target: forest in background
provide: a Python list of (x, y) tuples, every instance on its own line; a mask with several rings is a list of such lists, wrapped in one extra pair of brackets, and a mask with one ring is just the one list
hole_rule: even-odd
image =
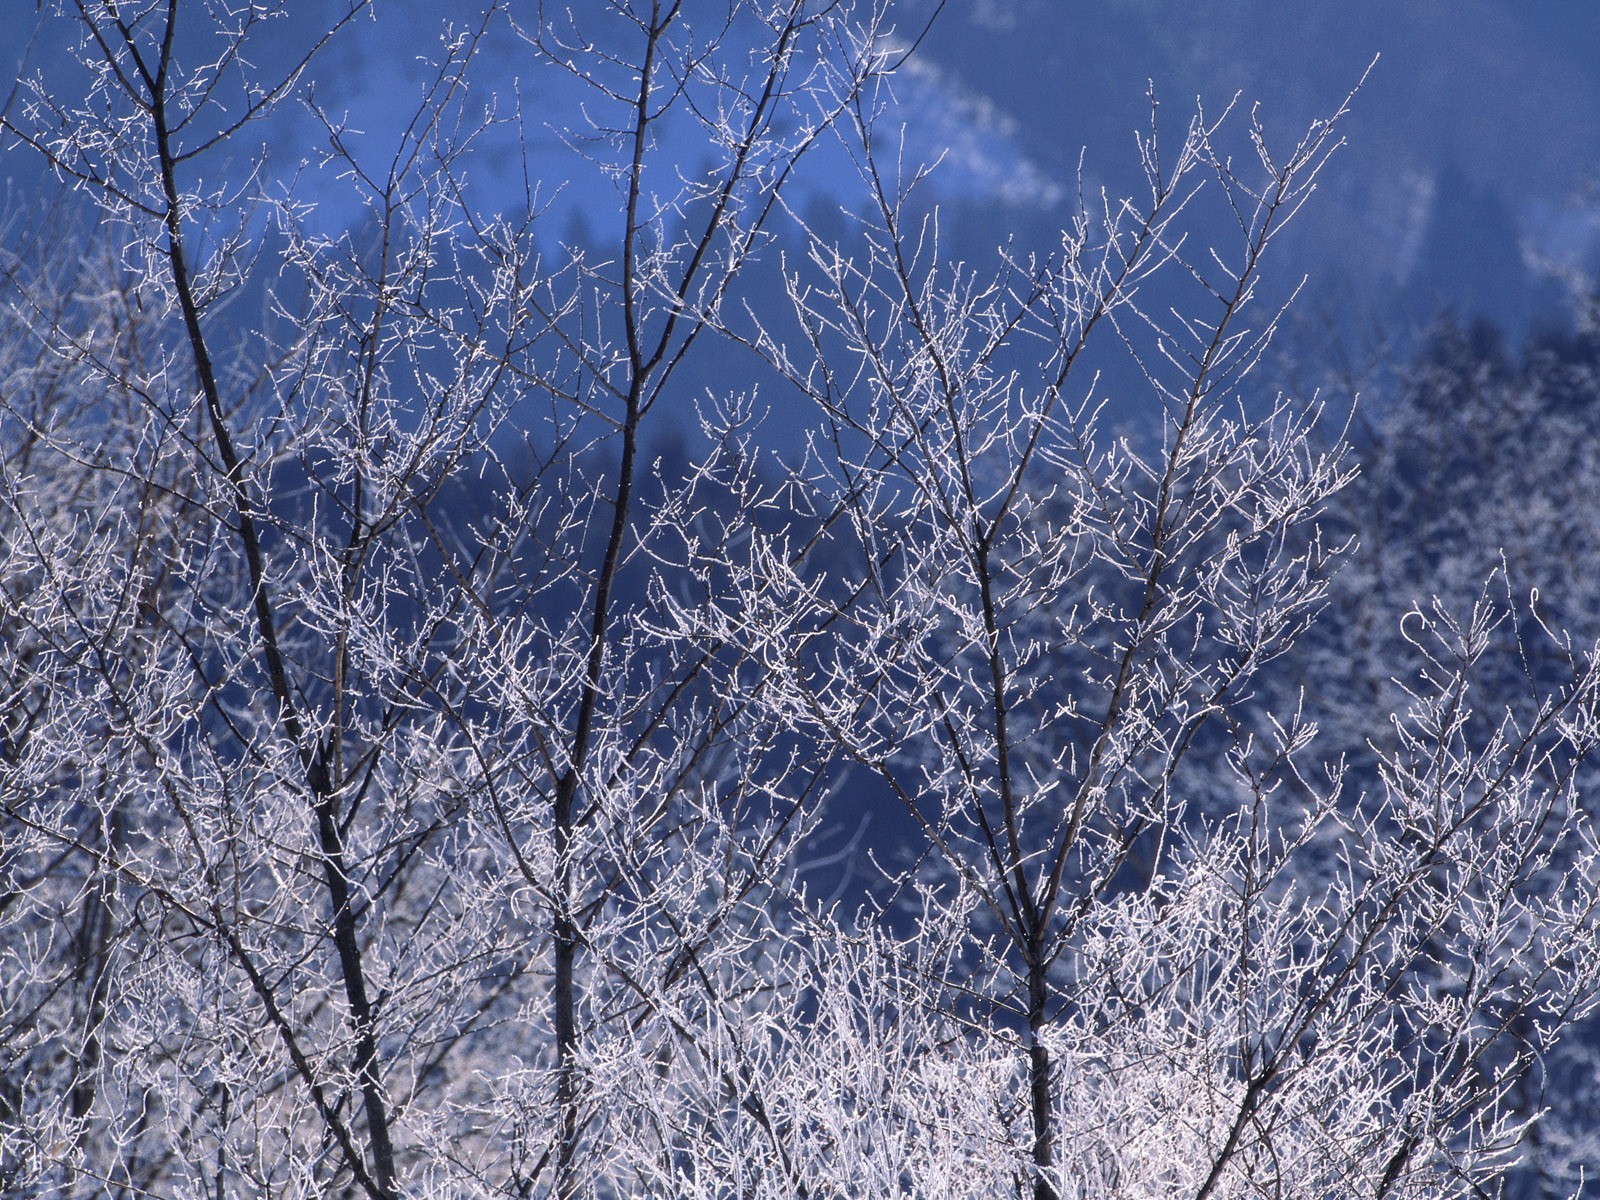
[[(7, 1195), (696, 1196), (1573, 1196), (1596, 1165), (1594, 1007), (1600, 985), (1600, 867), (1591, 812), (1596, 738), (1596, 322), (1580, 289), (1569, 326), (1506, 344), (1489, 325), (1451, 320), (1351, 365), (1312, 358), (1272, 264), (1279, 230), (1317, 221), (1315, 189), (1359, 94), (1287, 134), (1226, 103), (1142, 131), (1127, 195), (1087, 188), (1045, 245), (993, 248), (905, 155), (888, 89), (917, 59), (904, 12), (812, 0), (492, 6), (442, 40), (393, 138), (359, 137), (304, 84), (318, 56), (389, 17), (358, 2), (312, 37), (260, 5), (169, 1), (64, 11), (83, 69), (12, 94), (0, 154), (44, 164), (70, 191), (6, 227), (0, 414), (0, 1191)], [(560, 135), (475, 73), (509, 55), (588, 94)], [(314, 149), (285, 174), (272, 122), (290, 109)], [(580, 179), (610, 203), (552, 208), (553, 182)], [(521, 147), (522, 195), (506, 204), (504, 146)], [(360, 219), (328, 221), (329, 193)]]

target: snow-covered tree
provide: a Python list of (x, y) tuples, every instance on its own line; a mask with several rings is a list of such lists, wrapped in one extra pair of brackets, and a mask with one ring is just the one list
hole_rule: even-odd
[[(688, 479), (653, 480), (640, 439), (768, 225), (793, 170), (882, 63), (871, 30), (815, 4), (610, 6), (564, 14), (491, 6), (447, 36), (396, 143), (375, 153), (334, 114), (310, 107), (319, 150), (306, 175), (347, 181), (362, 219), (332, 231), (254, 151), (330, 38), (360, 35), (364, 3), (289, 54), (259, 49), (282, 23), (269, 5), (157, 3), (69, 10), (83, 70), (71, 83), (35, 81), (5, 129), (95, 201), (106, 259), (60, 288), (19, 268), (12, 299), (17, 384), (7, 395), (6, 577), (8, 974), (5, 1167), (17, 1190), (171, 1192), (588, 1194), (611, 1163), (608, 1097), (587, 1082), (619, 1038), (664, 1067), (746, 991), (748, 972), (724, 967), (810, 818), (819, 768), (720, 682), (743, 668), (740, 649), (664, 641), (649, 620), (653, 605), (739, 538), (750, 511), (708, 508), (704, 475), (735, 448), (732, 422)], [(541, 259), (538, 181), (506, 212), (480, 209), (465, 169), (477, 140), (500, 132), (471, 87), (480, 50), (509, 38), (532, 69), (575, 74), (590, 92), (572, 136), (615, 204), (606, 254)], [(700, 158), (691, 169), (676, 142), (692, 135)]]
[[(1261, 261), (1335, 147), (1338, 113), (1279, 156), (1253, 119), (1229, 112), (1141, 143), (1148, 193), (1084, 202), (1052, 258), (943, 263), (917, 169), (881, 141), (893, 69), (916, 40), (876, 7), (803, 0), (620, 0), (602, 5), (493, 4), (445, 33), (408, 117), (380, 151), (314, 97), (318, 56), (390, 16), (358, 2), (285, 57), (276, 5), (149, 1), (70, 6), (82, 72), (31, 83), (2, 117), (6, 154), (34, 153), (96, 205), (91, 256), (9, 247), (0, 480), (0, 794), (6, 804), (0, 862), (0, 1189), (11, 1195), (694, 1196), (1437, 1196), (1493, 1187), (1520, 1145), (1519, 1080), (1595, 999), (1597, 862), (1576, 787), (1597, 739), (1595, 662), (1566, 641), (1526, 706), (1475, 708), (1474, 675), (1498, 610), (1423, 608), (1401, 626), (1420, 655), (1392, 709), (1371, 709), (1379, 766), (1352, 789), (1294, 702), (1263, 706), (1255, 686), (1329, 612), (1330, 578), (1352, 550), (1325, 514), (1352, 471), (1311, 405), (1253, 394), (1274, 311), (1257, 316)], [(901, 811), (913, 841), (858, 909), (807, 894), (808, 834), (878, 794)], [(543, 115), (485, 91), (490, 48), (585, 94), (547, 164)], [(682, 395), (713, 345), (814, 430), (803, 452), (762, 443), (748, 382)], [(786, 198), (813, 161), (860, 183), (850, 255)], [(255, 148), (297, 102), (318, 151), (287, 173)], [(589, 234), (552, 248), (546, 224), (574, 219), (539, 183), (577, 175)], [(518, 147), (521, 195), (483, 192), (469, 166)], [(1236, 218), (1238, 239), (1199, 252), (1184, 235), (1204, 205)], [(678, 462), (649, 448), (699, 412)], [(755, 285), (755, 267), (782, 269), (783, 304)], [(360, 219), (328, 217), (341, 185)]]
[[(1407, 613), (1418, 600), (1458, 622), (1483, 613), (1484, 644), (1470, 671), (1481, 723), (1513, 711), (1522, 722), (1532, 721), (1550, 686), (1570, 673), (1574, 657), (1600, 633), (1600, 593), (1596, 589), (1598, 544), (1589, 500), (1600, 486), (1595, 453), (1595, 342), (1591, 328), (1540, 337), (1515, 353), (1484, 323), (1465, 328), (1446, 316), (1408, 362), (1392, 371), (1393, 382), (1362, 396), (1353, 441), (1361, 473), (1332, 504), (1328, 523), (1359, 540), (1362, 549), (1331, 586), (1332, 607), (1346, 619), (1320, 622), (1266, 690), (1272, 698), (1301, 693), (1306, 713), (1321, 725), (1323, 754), (1344, 757), (1352, 779), (1370, 787), (1384, 754), (1393, 752), (1394, 732), (1373, 726), (1370, 713), (1404, 702), (1405, 665), (1416, 658), (1408, 642), (1420, 629)], [(1519, 1083), (1518, 1103), (1525, 1114), (1547, 1113), (1530, 1132), (1517, 1187), (1541, 1196), (1570, 1196), (1600, 1162), (1593, 1116), (1596, 1076), (1592, 1025), (1581, 1028)], [(1565, 825), (1555, 822), (1541, 851), (1552, 888), (1558, 887), (1575, 845), (1558, 837)], [(1592, 813), (1595, 781), (1592, 762), (1573, 799)], [(1519, 955), (1520, 970), (1542, 970), (1542, 950), (1536, 943)]]
[[(1410, 647), (1393, 707), (1366, 714), (1384, 747), (1375, 774), (1354, 795), (1294, 700), (1265, 711), (1253, 695), (1260, 672), (1295, 646), (1313, 620), (1355, 620), (1329, 606), (1329, 579), (1349, 548), (1322, 533), (1324, 511), (1351, 475), (1345, 448), (1315, 433), (1316, 408), (1250, 396), (1251, 374), (1274, 320), (1250, 320), (1261, 256), (1306, 195), (1332, 142), (1334, 122), (1318, 124), (1282, 158), (1251, 128), (1259, 159), (1245, 169), (1219, 145), (1224, 123), (1198, 116), (1168, 161), (1146, 145), (1147, 197), (1080, 211), (1054, 260), (1006, 261), (992, 276), (940, 261), (931, 225), (910, 223), (907, 190), (866, 162), (876, 208), (865, 258), (813, 255), (830, 287), (794, 282), (806, 345), (770, 332), (757, 343), (826, 416), (790, 486), (847, 516), (831, 525), (859, 565), (822, 590), (767, 553), (752, 573), (781, 596), (771, 698), (848, 760), (877, 775), (921, 828), (933, 868), (906, 882), (925, 908), (962, 916), (904, 952), (928, 987), (923, 1002), (970, 1034), (998, 1085), (990, 1169), (1040, 1198), (1067, 1195), (1435, 1195), (1482, 1186), (1515, 1156), (1521, 1123), (1507, 1092), (1593, 992), (1591, 838), (1573, 806), (1575, 769), (1593, 750), (1593, 663), (1564, 641), (1531, 706), (1474, 712), (1473, 678), (1501, 613), (1492, 605), (1391, 614)], [(1130, 356), (1158, 407), (1154, 431), (1106, 435), (1105, 344)], [(1204, 179), (1237, 218), (1237, 242), (1190, 256), (1182, 233)], [(748, 619), (742, 594), (707, 629)], [(1553, 844), (1572, 852), (1549, 872)]]

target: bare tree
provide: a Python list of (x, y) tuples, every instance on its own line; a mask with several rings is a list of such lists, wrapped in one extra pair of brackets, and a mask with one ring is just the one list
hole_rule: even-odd
[[(1252, 703), (1254, 682), (1319, 616), (1343, 553), (1318, 527), (1350, 470), (1341, 444), (1319, 449), (1316, 407), (1249, 395), (1273, 317), (1252, 325), (1261, 259), (1335, 145), (1336, 115), (1278, 160), (1252, 121), (1258, 163), (1233, 165), (1224, 120), (1196, 117), (1171, 158), (1144, 142), (1148, 196), (1083, 206), (1050, 261), (1005, 259), (991, 278), (939, 261), (935, 226), (877, 141), (898, 40), (878, 8), (789, 0), (493, 6), (445, 35), (413, 112), (381, 154), (311, 97), (316, 59), (369, 18), (356, 2), (270, 75), (265, 5), (75, 4), (81, 92), (33, 84), (3, 128), (94, 200), (104, 254), (81, 265), (19, 247), (11, 265), (0, 487), (4, 871), (0, 1168), (8, 1194), (686, 1196), (1441, 1195), (1491, 1185), (1520, 1134), (1507, 1089), (1595, 996), (1594, 845), (1572, 791), (1595, 740), (1593, 663), (1573, 646), (1532, 709), (1473, 721), (1468, 683), (1491, 617), (1419, 612), (1407, 627), (1424, 655), (1370, 791), (1347, 795), (1295, 711)], [(603, 234), (541, 252), (549, 213), (522, 111), (485, 116), (480, 65), (491, 41), (586, 92), (563, 141), (615, 200), (589, 213)], [(852, 915), (808, 899), (799, 862), (806, 833), (871, 775), (922, 831), (918, 856), (889, 898)], [(649, 458), (648, 431), (683, 422), (686, 374), (715, 341), (778, 377), (817, 429), (804, 457), (765, 454), (744, 388), (714, 390), (681, 467)], [(821, 148), (860, 169), (864, 250), (850, 258), (792, 219), (784, 195)], [(350, 187), (363, 218), (328, 222), (252, 148), (293, 99), (305, 99), (321, 156), (301, 172)], [(1154, 430), (1111, 437), (1093, 372), (1114, 352), (1133, 362)], [(781, 226), (807, 258), (787, 260), (788, 313), (754, 308), (751, 268)], [(516, 203), (475, 192), (466, 166), (487, 145), (524, 147)], [(1191, 255), (1184, 222), (1207, 202), (1237, 218), (1237, 244)], [(1544, 854), (1559, 833), (1571, 867), (1553, 881)]]
[[(879, 166), (867, 116), (857, 126), (875, 209), (865, 259), (813, 251), (825, 288), (795, 280), (790, 292), (806, 342), (765, 331), (754, 343), (825, 415), (793, 487), (848, 516), (830, 527), (860, 565), (823, 591), (765, 555), (750, 570), (798, 621), (774, 623), (775, 702), (791, 719), (882, 780), (921, 829), (936, 870), (907, 881), (923, 907), (966, 914), (956, 925), (923, 919), (924, 937), (895, 951), (927, 981), (923, 1002), (977, 1039), (1000, 1077), (988, 1189), (1060, 1195), (1435, 1195), (1482, 1187), (1513, 1158), (1522, 1123), (1507, 1090), (1550, 1049), (1553, 1032), (1594, 1001), (1592, 834), (1574, 809), (1578, 766), (1594, 751), (1594, 657), (1551, 635), (1561, 670), (1528, 705), (1473, 714), (1472, 682), (1500, 610), (1488, 602), (1459, 617), (1441, 605), (1409, 614), (1399, 710), (1366, 714), (1384, 747), (1378, 776), (1356, 797), (1312, 758), (1316, 727), (1295, 706), (1263, 711), (1251, 694), (1260, 671), (1292, 647), (1328, 603), (1330, 577), (1348, 547), (1326, 542), (1318, 518), (1351, 474), (1342, 442), (1315, 433), (1316, 407), (1249, 397), (1250, 375), (1276, 323), (1250, 324), (1262, 254), (1303, 201), (1333, 144), (1337, 113), (1279, 158), (1252, 121), (1257, 161), (1243, 168), (1219, 145), (1225, 123), (1200, 113), (1166, 162), (1146, 143), (1147, 198), (1082, 209), (1052, 261), (1005, 261), (993, 277), (939, 262), (934, 224), (912, 217), (914, 185)], [(1107, 343), (1130, 356), (1159, 411), (1157, 435), (1107, 437), (1098, 374)], [(1208, 184), (1237, 223), (1238, 242), (1189, 257), (1183, 233)], [(736, 606), (710, 620), (684, 610), (685, 633), (749, 619)], [(1571, 854), (1545, 873), (1552, 843)]]
[[(717, 945), (744, 946), (743, 914), (789, 865), (783, 847), (806, 827), (820, 774), (756, 711), (729, 700), (717, 681), (745, 667), (739, 647), (680, 646), (658, 637), (649, 616), (660, 591), (704, 584), (750, 514), (710, 512), (704, 496), (738, 428), (717, 429), (698, 474), (648, 483), (642, 431), (754, 251), (797, 164), (881, 63), (871, 28), (819, 4), (740, 5), (691, 16), (676, 2), (517, 18), (495, 6), (447, 38), (415, 114), (387, 156), (366, 157), (338, 118), (312, 108), (328, 151), (311, 169), (348, 179), (369, 220), (331, 235), (258, 165), (239, 178), (226, 157), (295, 94), (307, 64), (365, 14), (355, 3), (279, 77), (254, 67), (264, 7), (78, 6), (85, 94), (34, 89), (6, 129), (93, 196), (116, 256), (110, 267), (138, 322), (97, 332), (102, 350), (23, 291), (22, 322), (79, 392), (129, 398), (102, 454), (93, 418), (70, 426), (12, 403), (8, 426), (52, 461), (8, 463), (8, 519), (37, 553), (14, 564), (6, 619), (28, 635), (6, 647), (18, 707), (8, 711), (7, 821), (16, 829), (17, 936), (81, 920), (95, 946), (20, 964), (53, 1015), (52, 978), (94, 968), (94, 1004), (62, 1015), (60, 1036), (18, 1011), (12, 1071), (41, 1087), (30, 1056), (52, 1052), (87, 1099), (42, 1133), (10, 1113), (19, 1171), (45, 1188), (340, 1190), (387, 1198), (420, 1188), (588, 1195), (608, 1159), (605, 1099), (584, 1083), (594, 1046), (619, 1028), (646, 1042), (692, 1037), (691, 1012), (746, 984), (716, 979)], [(544, 268), (534, 234), (541, 210), (531, 172), (520, 218), (476, 209), (462, 167), (482, 120), (466, 99), (477, 48), (488, 37), (519, 36), (529, 61), (587, 82), (589, 128), (568, 131), (617, 196), (614, 258), (572, 247), (559, 271)], [(226, 310), (264, 297), (265, 317), (238, 338)], [(688, 173), (670, 145), (697, 135), (706, 161)], [(104, 724), (100, 745), (82, 741), (84, 705)], [(176, 534), (159, 523), (168, 506), (188, 516)], [(118, 555), (89, 540), (86, 511)]]
[[(1581, 332), (1536, 339), (1517, 353), (1507, 349), (1493, 329), (1442, 319), (1406, 363), (1389, 363), (1393, 384), (1369, 393), (1353, 438), (1362, 474), (1331, 506), (1328, 520), (1358, 537), (1365, 551), (1333, 584), (1333, 604), (1351, 618), (1313, 629), (1300, 653), (1282, 664), (1262, 702), (1303, 688), (1305, 711), (1322, 729), (1323, 754), (1344, 757), (1351, 779), (1374, 784), (1382, 758), (1395, 752), (1395, 733), (1371, 727), (1370, 712), (1405, 700), (1395, 667), (1414, 656), (1407, 642), (1418, 630), (1407, 614), (1412, 593), (1425, 595), (1454, 621), (1485, 620), (1483, 647), (1470, 672), (1480, 730), (1506, 710), (1531, 723), (1551, 686), (1571, 673), (1573, 643), (1584, 644), (1599, 629), (1594, 583), (1595, 535), (1584, 498), (1595, 488), (1591, 401), (1595, 388), (1593, 337)], [(1596, 1163), (1593, 1121), (1593, 1023), (1580, 1027), (1518, 1084), (1520, 1112), (1538, 1117), (1511, 1193), (1570, 1196)], [(1539, 854), (1554, 889), (1584, 844), (1560, 838), (1564, 822), (1553, 822)], [(1540, 945), (1523, 947), (1516, 968), (1534, 977), (1545, 967)], [(1571, 798), (1592, 811), (1592, 762)], [(1526, 1035), (1513, 1024), (1509, 1044)]]

